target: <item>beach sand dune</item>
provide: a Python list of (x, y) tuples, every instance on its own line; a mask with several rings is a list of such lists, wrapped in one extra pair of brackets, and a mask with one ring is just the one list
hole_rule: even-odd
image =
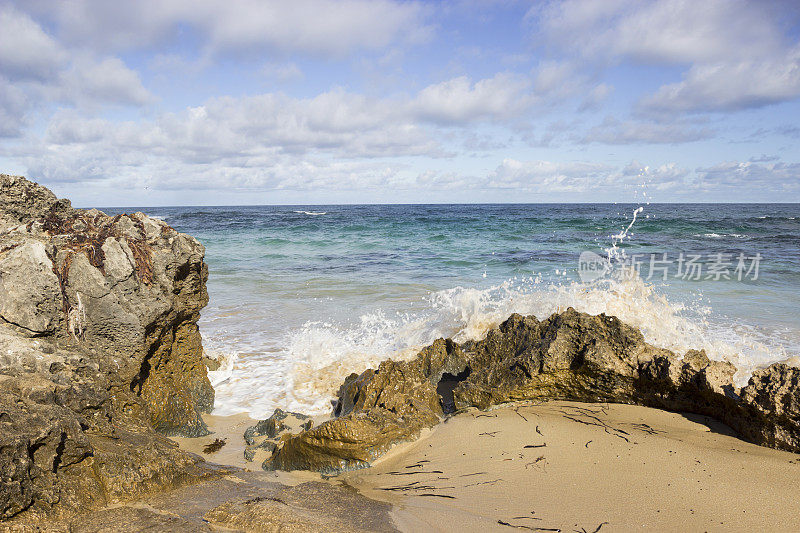
[(398, 446), (369, 469), (346, 473), (339, 478), (369, 497), (394, 504), (394, 521), (402, 531), (509, 531), (513, 529), (541, 531), (800, 531), (800, 456), (753, 445), (735, 438), (727, 427), (707, 417), (672, 413), (640, 406), (551, 402), (505, 406), (484, 412), (470, 411), (451, 418), (414, 443)]

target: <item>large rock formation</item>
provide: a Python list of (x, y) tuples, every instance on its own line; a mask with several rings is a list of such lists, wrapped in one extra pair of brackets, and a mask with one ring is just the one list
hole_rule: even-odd
[(663, 409), (709, 415), (728, 424), (747, 440), (764, 446), (800, 452), (800, 369), (777, 364), (755, 373), (747, 387), (736, 392), (732, 379), (736, 369), (731, 363), (710, 360), (701, 350), (679, 354), (647, 344), (639, 331), (610, 316), (582, 314), (570, 308), (545, 320), (514, 315), (480, 341), (459, 344), (439, 339), (413, 359), (405, 362), (384, 361), (378, 369), (350, 375), (340, 389), (334, 419), (297, 435), (284, 435), (262, 467), (266, 469), (310, 469), (330, 473), (366, 466), (395, 443), (415, 439), (423, 428), (435, 426), (445, 413), (469, 407), (485, 408), (506, 402), (550, 399), (638, 404)]
[(197, 319), (207, 300), (204, 249), (197, 241), (142, 213), (108, 216), (96, 210), (76, 210), (44, 188), (20, 177), (0, 175), (0, 519), (31, 520), (37, 516), (55, 516), (137, 497), (150, 491), (171, 487), (208, 474), (198, 457), (183, 453), (163, 435), (199, 436), (209, 433), (200, 415), (212, 408), (214, 393), (206, 374)]

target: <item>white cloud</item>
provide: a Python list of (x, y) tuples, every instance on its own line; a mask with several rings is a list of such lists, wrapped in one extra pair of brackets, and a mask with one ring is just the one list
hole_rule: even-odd
[(462, 76), (429, 86), (420, 91), (411, 106), (419, 116), (431, 121), (461, 123), (486, 119), (511, 118), (527, 108), (534, 102), (534, 96), (530, 90), (531, 84), (527, 78), (516, 74), (500, 73), (493, 77), (477, 81), (473, 84), (468, 77)]
[(680, 189), (676, 192), (684, 191), (687, 186), (687, 178), (691, 175), (690, 171), (674, 162), (670, 162), (657, 166), (651, 166), (643, 165), (635, 160), (624, 167), (620, 172), (610, 175), (607, 181), (608, 184), (620, 184), (638, 189), (638, 194), (641, 194), (642, 200), (652, 200), (653, 192)]
[(592, 0), (567, 0), (548, 4), (544, 8), (534, 7), (528, 16), (540, 23), (544, 37), (587, 58), (614, 61), (621, 57), (651, 63), (688, 64), (723, 60), (727, 58), (760, 55), (782, 48), (781, 30), (766, 5), (736, 0), (706, 0), (702, 2), (687, 0), (618, 0), (599, 2)]
[(44, 80), (53, 77), (66, 60), (66, 53), (52, 38), (43, 31), (41, 27), (28, 16), (9, 5), (0, 5), (0, 26), (4, 35), (0, 41), (0, 73), (11, 78), (27, 80)]
[(135, 2), (108, 2), (104, 0), (76, 0), (68, 3), (51, 0), (41, 0), (30, 5), (36, 13), (53, 20), (65, 41), (97, 50), (126, 50), (148, 48), (170, 42), (181, 32), (195, 32), (209, 52), (246, 51), (267, 48), (286, 51), (296, 51), (324, 55), (341, 55), (357, 49), (379, 49), (395, 41), (417, 41), (427, 38), (431, 29), (424, 24), (426, 9), (420, 3), (385, 0), (342, 0), (335, 2), (320, 0), (294, 0), (290, 2), (276, 2), (257, 0), (143, 0)]
[(522, 161), (511, 159), (505, 159), (495, 170), (488, 175), (485, 186), (492, 188), (503, 188), (537, 192), (583, 192), (595, 188), (613, 168), (602, 163), (578, 162)]
[[(57, 175), (66, 179), (71, 170), (78, 176), (106, 177), (119, 173), (120, 160), (141, 162), (146, 168), (163, 167), (172, 172), (175, 166), (215, 165), (220, 167), (250, 169), (252, 173), (260, 166), (272, 166), (283, 157), (298, 161), (306, 157), (335, 157), (350, 160), (423, 156), (438, 158), (452, 155), (444, 143), (465, 143), (477, 150), (501, 149), (504, 145), (476, 135), (469, 128), (474, 120), (503, 120), (523, 112), (531, 98), (523, 93), (528, 84), (518, 77), (503, 74), (473, 83), (460, 78), (425, 88), (415, 96), (376, 98), (336, 89), (308, 98), (298, 98), (279, 93), (239, 97), (217, 97), (178, 113), (165, 113), (150, 121), (124, 122), (84, 118), (81, 113), (63, 112), (55, 114), (41, 143), (29, 142), (26, 161), (42, 160), (32, 165), (54, 179)], [(145, 99), (148, 93), (134, 90), (128, 97)], [(81, 162), (81, 156), (89, 161), (88, 165)]]
[(795, 37), (788, 36), (778, 7), (764, 3), (735, 0), (671, 0), (657, 1), (619, 0), (604, 2), (589, 0), (569, 0), (531, 9), (527, 18), (540, 24), (540, 38), (594, 65), (614, 65), (622, 61), (687, 67), (682, 81), (666, 84), (642, 102), (644, 109), (673, 112), (696, 112), (744, 109), (795, 99), (800, 95), (800, 48)]
[(144, 105), (154, 101), (154, 96), (144, 88), (138, 74), (129, 68), (119, 59), (115, 57), (110, 57), (99, 59), (78, 54), (73, 60), (70, 68), (61, 74), (56, 98), (69, 102), (79, 103), (85, 105), (98, 102), (116, 104)]
[(645, 107), (661, 111), (704, 111), (708, 110), (721, 111), (758, 107), (769, 104), (792, 100), (800, 95), (800, 45), (784, 53), (771, 57), (747, 59), (739, 61), (695, 65), (688, 72), (682, 81), (662, 86), (655, 94), (643, 101)]
[[(780, 162), (763, 164), (759, 163), (730, 161), (709, 167), (697, 169), (696, 188), (702, 190), (718, 190), (724, 188), (742, 190), (766, 190), (797, 194), (800, 190), (800, 163), (784, 163)], [(786, 201), (792, 197), (784, 197)]]
[[(157, 182), (168, 184), (175, 182), (175, 176), (194, 176), (200, 179), (216, 170), (245, 181), (247, 176), (277, 176), (281, 168), (303, 171), (297, 175), (300, 184), (307, 181), (312, 172), (304, 166), (310, 161), (326, 161), (331, 158), (369, 166), (378, 158), (421, 155), (435, 157), (446, 154), (427, 128), (417, 122), (409, 110), (408, 101), (380, 100), (336, 90), (305, 99), (294, 98), (281, 94), (267, 94), (237, 98), (228, 97), (216, 98), (182, 112), (164, 114), (152, 121), (122, 122), (83, 118), (77, 112), (59, 112), (52, 120), (42, 140), (32, 137), (7, 155), (24, 162), (34, 174), (53, 180), (109, 179), (114, 176), (129, 175), (134, 167)], [(283, 179), (290, 180), (291, 172), (285, 171)], [(209, 187), (198, 182), (195, 187)]]
[(0, 42), (0, 117), (4, 123), (0, 128), (0, 134), (7, 136), (19, 135), (25, 118), (55, 103), (95, 107), (105, 104), (140, 105), (152, 102), (154, 98), (143, 86), (138, 74), (126, 66), (119, 58), (100, 55), (85, 51), (69, 50), (56, 41), (34, 20), (9, 5), (0, 5), (0, 27), (4, 27), (4, 35)]
[(0, 76), (0, 138), (5, 137), (15, 137), (21, 135), (25, 114), (28, 108), (28, 101), (24, 91), (18, 87), (14, 86), (5, 79)]
[(600, 124), (591, 128), (580, 141), (584, 143), (625, 144), (676, 144), (696, 141), (708, 138), (714, 133), (709, 129), (698, 127), (685, 121), (675, 121), (669, 120), (664, 122), (642, 121), (636, 121), (632, 120), (620, 121), (612, 117), (606, 117)]

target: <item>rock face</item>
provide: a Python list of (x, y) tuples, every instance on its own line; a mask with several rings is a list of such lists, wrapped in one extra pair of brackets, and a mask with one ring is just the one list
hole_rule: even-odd
[(203, 247), (197, 241), (142, 213), (108, 216), (96, 210), (73, 209), (68, 200), (59, 200), (48, 190), (20, 177), (0, 175), (0, 519), (46, 516), (103, 505), (169, 487), (206, 475), (199, 458), (184, 453), (162, 435), (200, 436), (209, 433), (200, 415), (213, 407), (214, 392), (207, 377), (197, 319), (208, 298), (205, 288), (207, 276)]
[(731, 363), (712, 361), (700, 350), (680, 355), (648, 344), (637, 330), (608, 315), (591, 316), (571, 309), (543, 321), (515, 314), (480, 341), (459, 344), (440, 339), (407, 362), (384, 361), (377, 369), (349, 376), (339, 391), (334, 419), (297, 435), (285, 436), (262, 466), (266, 469), (310, 469), (330, 473), (363, 467), (395, 443), (415, 439), (421, 430), (436, 425), (445, 413), (469, 407), (485, 408), (506, 402), (550, 399), (634, 404), (713, 416), (737, 430), (743, 438), (760, 445), (800, 452), (800, 370), (777, 364), (755, 373), (747, 387), (736, 392), (732, 379), (736, 369)]
[(262, 472), (238, 472), (181, 488), (166, 494), (156, 494), (132, 505), (120, 505), (77, 517), (70, 521), (62, 531), (72, 533), (115, 533), (120, 531), (189, 532), (202, 532), (223, 531), (247, 533), (282, 532), (326, 532), (397, 532), (389, 512), (393, 509), (390, 504), (369, 499), (348, 486), (318, 482), (307, 482), (292, 486), (286, 486), (275, 482), (274, 477)]

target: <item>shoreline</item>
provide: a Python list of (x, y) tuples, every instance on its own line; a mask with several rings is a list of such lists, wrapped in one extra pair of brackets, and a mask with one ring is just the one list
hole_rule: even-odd
[[(306, 471), (264, 473), (282, 484), (293, 485), (314, 481), (351, 487), (367, 498), (391, 504), (391, 517), (399, 530), (507, 530), (524, 526), (566, 531), (621, 531), (647, 528), (660, 531), (710, 530), (717, 531), (754, 530), (789, 531), (798, 528), (800, 456), (751, 444), (737, 438), (727, 426), (705, 416), (679, 414), (635, 405), (552, 401), (505, 404), (485, 411), (469, 410), (448, 418), (413, 442), (398, 444), (368, 468), (329, 477)], [(243, 416), (210, 417), (217, 433), (201, 439), (176, 439), (186, 451), (194, 451), (213, 437), (228, 438), (227, 445), (213, 455), (200, 454), (213, 463), (238, 452)], [(260, 462), (252, 462), (248, 469), (260, 472)]]

